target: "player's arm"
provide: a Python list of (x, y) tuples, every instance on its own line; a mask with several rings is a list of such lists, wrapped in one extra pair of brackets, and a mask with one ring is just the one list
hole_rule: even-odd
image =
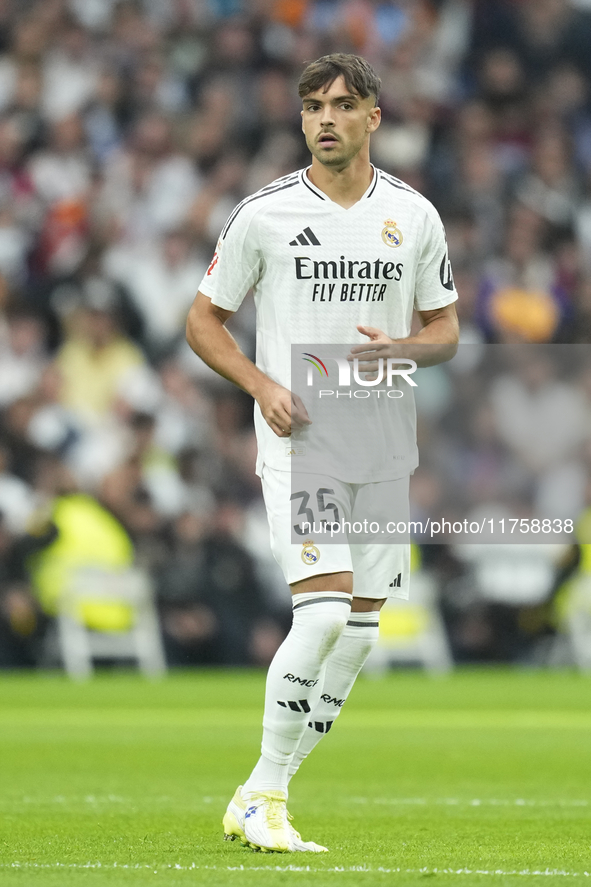
[(454, 302), (443, 307), (431, 310), (418, 312), (422, 326), (417, 334), (406, 338), (393, 339), (380, 329), (358, 325), (357, 329), (369, 338), (369, 342), (351, 347), (351, 357), (359, 359), (363, 371), (369, 373), (377, 372), (378, 368), (377, 359), (401, 357), (414, 360), (418, 366), (431, 366), (450, 360), (456, 354), (459, 337), (459, 324)]
[(250, 394), (256, 400), (267, 423), (278, 437), (290, 437), (292, 425), (309, 424), (307, 413), (300, 399), (261, 371), (241, 350), (225, 324), (233, 312), (214, 305), (208, 296), (198, 292), (188, 315), (186, 330), (187, 341), (194, 352), (209, 366), (219, 374)]

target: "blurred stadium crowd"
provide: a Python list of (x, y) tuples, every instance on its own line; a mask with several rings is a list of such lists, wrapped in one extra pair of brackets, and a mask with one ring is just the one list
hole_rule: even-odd
[[(266, 663), (283, 635), (290, 613), (285, 584), (268, 551), (267, 530), (255, 465), (250, 400), (199, 363), (183, 341), (186, 315), (228, 213), (241, 198), (309, 161), (300, 130), (296, 84), (304, 63), (334, 50), (363, 53), (381, 73), (383, 122), (372, 143), (373, 161), (430, 197), (444, 219), (458, 290), (463, 343), (468, 347), (589, 343), (591, 331), (591, 3), (586, 0), (107, 0), (0, 0), (0, 641), (0, 666), (36, 664), (60, 586), (56, 563), (76, 562), (76, 529), (85, 540), (97, 539), (105, 566), (139, 562), (152, 575), (171, 663)], [(571, 438), (542, 445), (562, 392), (540, 399), (535, 428), (527, 422), (518, 441), (511, 436), (494, 400), (482, 402), (463, 438), (454, 440), (455, 401), (443, 369), (431, 400), (419, 401), (425, 469), (417, 487), (420, 508), (438, 501), (442, 476), (468, 492), (464, 506), (475, 507), (517, 487), (503, 454), (512, 449), (551, 461), (554, 473), (543, 489), (522, 482), (531, 514), (545, 493), (563, 509), (587, 506), (589, 363), (582, 354), (575, 394), (579, 411)], [(519, 642), (506, 649), (482, 599), (464, 592), (462, 607), (448, 607), (451, 639), (459, 658), (519, 658)], [(424, 561), (438, 570), (449, 596), (468, 568), (456, 551), (425, 548)], [(254, 354), (254, 309), (248, 300), (230, 326), (245, 352)], [(523, 385), (559, 385), (547, 365)], [(518, 372), (511, 394), (514, 415), (523, 415)], [(464, 395), (481, 359), (477, 355), (462, 376)]]

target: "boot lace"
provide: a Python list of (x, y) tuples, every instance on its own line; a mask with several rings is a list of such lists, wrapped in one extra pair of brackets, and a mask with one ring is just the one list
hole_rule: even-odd
[[(260, 794), (252, 798), (253, 801), (256, 801), (258, 806), (264, 803), (266, 804), (266, 813), (268, 826), (273, 829), (281, 829), (285, 827), (285, 813), (286, 815), (285, 801), (284, 797), (274, 797), (268, 794)], [(288, 818), (291, 817), (287, 814)]]
[(275, 829), (280, 829), (284, 827), (285, 806), (285, 802), (274, 799), (268, 800), (267, 813), (267, 819), (269, 827)]

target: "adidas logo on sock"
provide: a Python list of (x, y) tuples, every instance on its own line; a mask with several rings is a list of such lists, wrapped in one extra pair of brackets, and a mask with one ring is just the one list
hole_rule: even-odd
[(277, 704), (285, 708), (289, 707), (292, 711), (296, 712), (300, 712), (309, 713), (311, 710), (308, 704), (307, 700), (303, 699), (298, 702), (294, 701), (278, 701)]
[(289, 243), (290, 246), (306, 246), (315, 245), (313, 246), (321, 245), (320, 242), (310, 227), (306, 227), (302, 233), (298, 234), (296, 238)]
[(314, 729), (320, 733), (328, 733), (332, 726), (333, 721), (329, 721), (325, 722), (308, 722), (308, 727)]

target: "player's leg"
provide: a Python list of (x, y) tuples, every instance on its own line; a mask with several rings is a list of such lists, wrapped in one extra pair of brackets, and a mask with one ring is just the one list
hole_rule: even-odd
[(320, 697), (308, 720), (308, 728), (304, 732), (289, 766), (289, 775), (290, 779), (298, 770), (302, 762), (332, 727), (351, 691), (357, 677), (378, 639), (379, 629), (379, 611), (385, 601), (354, 598), (350, 617), (333, 651), (327, 660)]
[(307, 725), (309, 714), (318, 701), (321, 689), (321, 674), (324, 665), (347, 623), (351, 609), (351, 573), (339, 573), (315, 578), (322, 581), (315, 584), (314, 590), (293, 594), (293, 619), (290, 631), (273, 658), (268, 671), (266, 685), (261, 757), (243, 788), (245, 798), (251, 793), (274, 791), (287, 793), (288, 769), (292, 756)]
[(261, 755), (245, 785), (238, 789), (224, 817), (224, 831), (227, 836), (235, 836), (254, 848), (283, 852), (293, 850), (321, 851), (327, 849), (312, 842), (305, 843), (290, 824), (286, 807), (290, 763), (304, 733), (310, 713), (316, 706), (323, 682), (324, 665), (346, 624), (351, 608), (351, 572), (317, 576), (309, 591), (293, 594), (293, 621), (291, 630), (272, 661), (267, 674)]
[[(272, 533), (272, 547), (288, 581), (293, 584), (293, 622), (290, 632), (274, 657), (267, 675), (261, 756), (250, 776), (229, 807), (224, 823), (226, 834), (243, 836), (251, 846), (284, 851), (291, 849), (315, 849), (318, 845), (298, 846), (299, 836), (289, 826), (285, 809), (290, 763), (321, 692), (324, 665), (347, 623), (351, 609), (352, 575), (349, 548), (345, 545), (321, 546), (322, 553), (303, 536), (302, 547), (292, 545), (289, 533), (281, 534), (280, 528), (291, 528), (291, 478), (288, 472), (270, 472), (265, 469), (263, 487)], [(325, 572), (319, 575), (320, 559)], [(242, 816), (245, 827), (239, 828)], [(243, 801), (247, 808), (240, 809)]]
[[(402, 597), (408, 584), (407, 579), (410, 567), (410, 546), (399, 545), (388, 547), (374, 545), (371, 560), (363, 565), (362, 557), (354, 558), (355, 594), (349, 619), (332, 653), (327, 661), (322, 688), (318, 703), (311, 713), (308, 722), (308, 728), (304, 733), (289, 767), (290, 780), (305, 759), (320, 741), (331, 730), (347, 699), (360, 672), (377, 642), (379, 635), (379, 612), (386, 598), (379, 599), (357, 596), (376, 586), (381, 590), (386, 585), (391, 593), (395, 588), (396, 594), (391, 596)], [(364, 587), (357, 592), (358, 578), (363, 576), (367, 580)], [(402, 587), (389, 588), (390, 583), (399, 579)], [(383, 578), (374, 584), (371, 577), (381, 573)], [(370, 565), (373, 560), (373, 571)]]
[[(391, 541), (380, 543), (355, 544), (351, 545), (354, 582), (352, 611), (346, 626), (327, 662), (322, 690), (317, 704), (310, 716), (307, 729), (304, 733), (290, 765), (290, 779), (297, 771), (302, 762), (319, 742), (331, 729), (352, 689), (358, 675), (378, 640), (379, 632), (379, 612), (387, 597), (408, 597), (408, 579), (410, 571), (410, 545)], [(369, 525), (375, 520), (383, 529), (394, 515), (398, 525), (408, 521), (408, 477), (380, 484), (362, 485), (358, 492), (354, 515), (362, 520), (367, 518)], [(380, 533), (376, 536), (396, 541), (399, 537)]]

